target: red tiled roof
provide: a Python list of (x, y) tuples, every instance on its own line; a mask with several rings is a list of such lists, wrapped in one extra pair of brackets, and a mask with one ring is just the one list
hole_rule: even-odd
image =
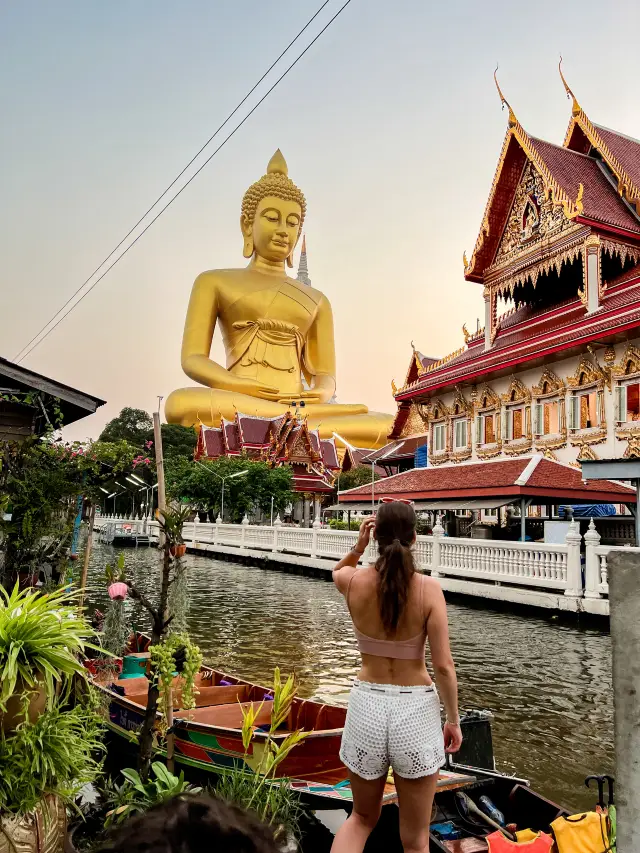
[(637, 186), (640, 186), (640, 141), (634, 139), (604, 127), (595, 124), (598, 133), (625, 170)]
[(395, 462), (413, 457), (417, 448), (425, 444), (427, 440), (427, 435), (421, 435), (393, 441), (375, 451), (369, 453), (362, 461), (366, 464), (375, 461), (382, 465), (391, 464)]
[[(374, 496), (376, 500), (383, 497), (392, 497), (415, 500), (438, 500), (489, 497), (513, 497), (526, 496), (549, 500), (623, 502), (635, 501), (635, 490), (617, 483), (608, 481), (589, 481), (584, 484), (580, 470), (541, 457), (523, 458), (509, 460), (415, 469), (391, 476), (374, 484)], [(339, 502), (355, 502), (371, 495), (371, 484), (340, 493)]]
[(532, 142), (557, 182), (572, 200), (577, 198), (580, 184), (584, 187), (582, 216), (600, 222), (640, 234), (640, 221), (627, 207), (599, 166), (595, 158), (531, 137)]
[(227, 453), (239, 453), (241, 448), (240, 438), (236, 422), (232, 422), (223, 420), (224, 439)]
[(332, 439), (323, 439), (321, 442), (322, 457), (324, 465), (331, 470), (339, 470), (341, 466), (338, 457), (335, 440), (331, 438)]
[(202, 427), (202, 435), (204, 443), (204, 455), (208, 458), (217, 458), (225, 452), (221, 429), (217, 428)]
[(269, 419), (237, 413), (237, 421), (242, 439), (243, 445), (260, 446), (268, 446), (272, 436), (272, 429), (277, 421), (281, 418)]
[(577, 299), (558, 308), (533, 315), (514, 327), (499, 330), (492, 348), (486, 351), (475, 348), (468, 349), (436, 370), (422, 377), (415, 386), (396, 396), (397, 400), (406, 400), (425, 392), (450, 386), (461, 380), (469, 381), (475, 376), (483, 376), (499, 370), (575, 346), (581, 346), (619, 330), (637, 328), (640, 324), (640, 277), (636, 276), (636, 280), (618, 288), (608, 288), (603, 298), (601, 311), (586, 315), (583, 304)]

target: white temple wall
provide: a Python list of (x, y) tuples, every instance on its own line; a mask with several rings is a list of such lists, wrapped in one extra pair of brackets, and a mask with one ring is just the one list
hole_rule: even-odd
[(507, 377), (473, 384), (460, 384), (457, 391), (434, 395), (422, 410), (428, 419), (430, 465), (460, 464), (520, 456), (541, 452), (562, 462), (575, 464), (585, 458), (620, 458), (640, 447), (640, 338), (634, 338), (612, 346), (592, 346), (593, 354), (585, 348), (582, 354), (535, 367), (524, 365)]

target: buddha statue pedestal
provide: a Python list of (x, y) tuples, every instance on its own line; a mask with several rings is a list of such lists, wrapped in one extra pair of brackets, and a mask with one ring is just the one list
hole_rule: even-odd
[[(303, 404), (309, 427), (319, 429), (321, 437), (330, 437), (335, 431), (355, 446), (374, 448), (384, 445), (391, 427), (393, 416), (369, 411), (365, 405), (331, 403), (336, 388), (335, 347), (331, 306), (322, 293), (286, 275), (285, 264), (292, 267), (292, 255), (301, 232), (306, 209), (304, 196), (288, 177), (285, 160), (278, 150), (268, 165), (267, 174), (249, 188), (243, 199), (241, 221), (244, 238), (244, 256), (251, 259), (246, 268), (203, 272), (193, 284), (182, 344), (182, 366), (187, 376), (206, 387), (175, 390), (166, 401), (165, 414), (168, 422), (191, 426), (200, 423), (218, 427), (222, 418), (231, 420), (237, 412), (271, 418)], [(226, 367), (209, 359), (216, 322), (220, 326), (226, 350)]]

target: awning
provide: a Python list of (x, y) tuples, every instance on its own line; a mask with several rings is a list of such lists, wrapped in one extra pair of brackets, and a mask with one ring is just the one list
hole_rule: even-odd
[[(520, 498), (488, 498), (460, 500), (455, 499), (435, 501), (426, 501), (416, 500), (413, 504), (415, 511), (473, 510), (492, 509), (512, 503), (519, 503)], [(366, 503), (354, 503), (348, 502), (338, 503), (324, 509), (324, 511), (351, 511), (358, 512), (371, 510), (372, 504), (370, 500)], [(376, 500), (376, 506), (380, 503)]]
[(486, 498), (480, 499), (457, 500), (453, 499), (427, 502), (417, 500), (414, 504), (414, 508), (418, 511), (470, 510), (493, 509), (512, 503), (519, 503), (519, 498)]

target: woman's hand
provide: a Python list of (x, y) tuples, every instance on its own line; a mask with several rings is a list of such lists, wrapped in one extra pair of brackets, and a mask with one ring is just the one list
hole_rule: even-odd
[(454, 753), (458, 752), (461, 746), (463, 738), (461, 728), (459, 724), (453, 724), (445, 721), (443, 732), (446, 753)]
[(372, 532), (375, 526), (375, 518), (369, 518), (363, 521), (359, 529), (359, 534), (357, 543), (355, 549), (363, 554), (369, 544)]

